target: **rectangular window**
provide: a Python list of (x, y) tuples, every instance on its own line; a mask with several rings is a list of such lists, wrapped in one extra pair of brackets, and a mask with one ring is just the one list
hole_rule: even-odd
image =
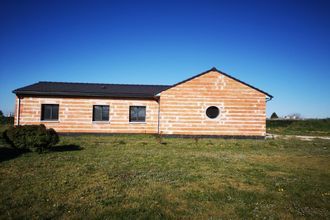
[(94, 105), (93, 108), (93, 121), (109, 121), (109, 106), (107, 105)]
[(48, 121), (58, 121), (59, 115), (59, 105), (57, 104), (42, 104), (41, 111), (41, 120)]
[(146, 107), (144, 106), (130, 106), (129, 121), (130, 122), (145, 122), (146, 120)]

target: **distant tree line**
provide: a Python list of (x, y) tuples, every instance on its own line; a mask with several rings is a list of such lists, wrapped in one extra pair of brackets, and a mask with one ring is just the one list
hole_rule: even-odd
[(299, 113), (294, 113), (287, 115), (283, 117), (279, 117), (276, 112), (273, 112), (271, 116), (270, 117), (271, 120), (283, 119), (286, 120), (299, 120), (303, 119), (302, 115)]

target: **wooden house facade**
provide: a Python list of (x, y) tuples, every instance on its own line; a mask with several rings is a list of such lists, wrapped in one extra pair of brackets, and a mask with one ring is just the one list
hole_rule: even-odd
[(17, 89), (13, 91), (16, 95), (15, 125), (38, 124), (44, 124), (61, 133), (138, 133), (172, 135), (239, 137), (264, 137), (266, 133), (266, 101), (272, 99), (271, 95), (216, 69), (216, 67), (174, 85), (136, 85), (114, 84), (76, 83), (41, 82)]

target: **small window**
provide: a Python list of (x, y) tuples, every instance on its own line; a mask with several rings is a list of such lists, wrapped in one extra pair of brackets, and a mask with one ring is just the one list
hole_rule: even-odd
[(46, 121), (58, 121), (59, 115), (59, 105), (57, 104), (42, 104), (41, 109), (41, 120)]
[(93, 108), (93, 121), (109, 121), (109, 106), (107, 105), (94, 105)]
[(212, 107), (208, 107), (206, 111), (206, 115), (210, 118), (213, 119), (217, 117), (218, 117), (219, 113), (220, 112), (218, 107), (214, 106), (210, 106)]
[(145, 122), (146, 118), (146, 107), (144, 106), (130, 106), (129, 121), (130, 122)]

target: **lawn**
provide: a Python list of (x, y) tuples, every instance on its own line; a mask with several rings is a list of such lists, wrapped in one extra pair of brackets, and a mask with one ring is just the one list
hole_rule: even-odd
[(43, 154), (32, 153), (18, 154), (7, 149), (3, 142), (0, 151), (0, 219), (21, 218), (45, 219), (49, 218), (102, 219), (114, 218), (127, 219), (145, 218), (154, 219), (169, 218), (204, 219), (209, 218), (240, 219), (291, 219), (296, 218), (323, 219), (330, 218), (330, 141), (322, 140), (307, 141), (293, 140), (246, 140), (194, 139), (167, 138), (160, 141), (153, 136), (143, 135), (85, 136), (62, 137), (61, 142), (53, 151)]

